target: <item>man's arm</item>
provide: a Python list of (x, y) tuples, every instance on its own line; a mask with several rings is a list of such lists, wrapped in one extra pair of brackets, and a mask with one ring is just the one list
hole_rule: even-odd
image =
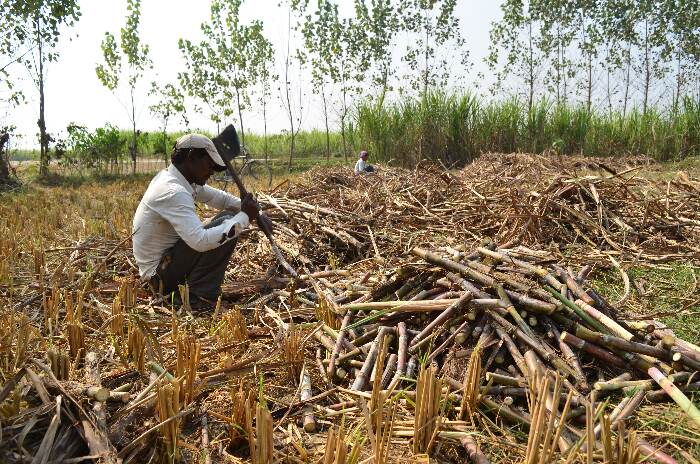
[(205, 185), (198, 189), (195, 201), (203, 203), (217, 210), (222, 210), (241, 211), (241, 199), (224, 191), (215, 188), (208, 185)]
[[(181, 238), (193, 249), (200, 252), (209, 251), (238, 236), (249, 224), (249, 218), (247, 214), (241, 211), (234, 216), (223, 221), (220, 225), (206, 229), (197, 215), (192, 197), (186, 192), (175, 192), (157, 200), (151, 206), (158, 214), (170, 223)], [(229, 235), (232, 230), (233, 234)]]

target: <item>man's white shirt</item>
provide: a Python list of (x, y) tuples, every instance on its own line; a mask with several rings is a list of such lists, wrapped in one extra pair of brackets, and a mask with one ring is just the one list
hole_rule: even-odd
[[(158, 173), (150, 183), (136, 211), (133, 222), (133, 235), (132, 239), (134, 256), (138, 265), (141, 278), (145, 280), (150, 279), (155, 273), (158, 265), (165, 251), (173, 246), (180, 237), (194, 250), (203, 252), (214, 249), (239, 235), (249, 224), (249, 216), (240, 210), (241, 199), (222, 191), (206, 185), (190, 184), (175, 166), (171, 164), (168, 168)], [(195, 202), (203, 203), (218, 210), (239, 210), (234, 216), (226, 219), (220, 225), (206, 229), (196, 213)], [(221, 241), (233, 227), (236, 234)]]
[(354, 170), (355, 175), (356, 174), (365, 172), (366, 162), (361, 157), (356, 163)]

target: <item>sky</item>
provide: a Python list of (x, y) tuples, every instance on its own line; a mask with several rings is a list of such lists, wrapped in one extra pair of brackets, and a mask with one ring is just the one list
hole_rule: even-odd
[[(124, 104), (126, 94), (122, 91), (115, 95), (100, 84), (95, 73), (95, 65), (102, 61), (101, 42), (106, 30), (118, 36), (119, 29), (125, 22), (126, 0), (79, 0), (82, 16), (75, 27), (62, 35), (57, 49), (60, 54), (58, 61), (48, 64), (46, 85), (46, 119), (48, 132), (64, 137), (66, 125), (76, 123), (92, 129), (108, 123), (124, 128), (130, 127), (128, 113)], [(200, 24), (209, 18), (209, 0), (142, 0), (140, 34), (142, 42), (149, 45), (153, 69), (142, 79), (137, 104), (137, 126), (146, 131), (156, 131), (161, 123), (149, 113), (148, 105), (155, 102), (146, 95), (152, 80), (162, 83), (176, 82), (178, 72), (184, 70), (184, 63), (177, 45), (179, 37), (197, 41), (201, 38)], [(474, 76), (480, 71), (488, 74), (483, 59), (487, 54), (490, 24), (500, 17), (500, 0), (458, 0), (457, 9), (462, 35), (466, 40), (474, 66), (470, 75)], [(10, 70), (11, 76), (26, 95), (26, 103), (18, 107), (0, 112), (0, 125), (11, 123), (17, 126), (17, 133), (22, 136), (13, 143), (16, 148), (34, 148), (37, 144), (38, 92), (24, 67), (15, 65)], [(265, 34), (280, 55), (286, 40), (287, 11), (278, 6), (279, 0), (249, 0), (244, 2), (241, 13), (244, 23), (254, 18), (263, 20)], [(311, 92), (305, 92), (307, 101), (302, 129), (322, 128), (321, 104)], [(284, 110), (277, 94), (273, 92), (268, 132), (280, 132), (287, 124)], [(262, 133), (262, 117), (254, 107), (244, 117), (246, 128)], [(206, 116), (189, 113), (190, 127), (215, 131), (216, 127)], [(184, 125), (175, 120), (171, 125), (172, 129), (184, 129)], [(349, 0), (341, 0), (341, 8), (350, 6)], [(277, 56), (278, 72), (281, 59)]]

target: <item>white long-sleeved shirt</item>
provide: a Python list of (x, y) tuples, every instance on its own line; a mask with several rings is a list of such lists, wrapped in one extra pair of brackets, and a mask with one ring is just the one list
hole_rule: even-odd
[[(220, 210), (227, 209), (240, 210), (240, 199), (223, 191), (204, 185), (190, 184), (175, 166), (171, 164), (168, 168), (158, 173), (150, 183), (136, 211), (133, 222), (133, 250), (142, 280), (150, 279), (155, 273), (158, 265), (165, 251), (171, 247), (181, 238), (194, 250), (202, 252), (216, 248), (239, 235), (249, 224), (249, 216), (241, 211), (214, 227), (206, 229), (196, 213), (195, 202), (199, 202)], [(222, 240), (234, 226), (235, 235)]]
[(365, 172), (366, 164), (365, 159), (364, 161), (361, 157), (356, 163), (354, 169), (354, 173), (356, 174), (363, 173)]

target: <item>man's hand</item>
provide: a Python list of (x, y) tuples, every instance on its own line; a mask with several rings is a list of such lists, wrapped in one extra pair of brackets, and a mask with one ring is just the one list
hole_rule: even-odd
[(241, 204), (240, 209), (247, 214), (251, 221), (255, 219), (260, 211), (260, 207), (257, 201), (251, 193), (247, 193), (241, 200)]
[(246, 213), (251, 221), (256, 220), (260, 229), (267, 233), (271, 234), (273, 230), (271, 220), (260, 211), (260, 206), (252, 194), (248, 193), (242, 198), (241, 205), (241, 211)]

